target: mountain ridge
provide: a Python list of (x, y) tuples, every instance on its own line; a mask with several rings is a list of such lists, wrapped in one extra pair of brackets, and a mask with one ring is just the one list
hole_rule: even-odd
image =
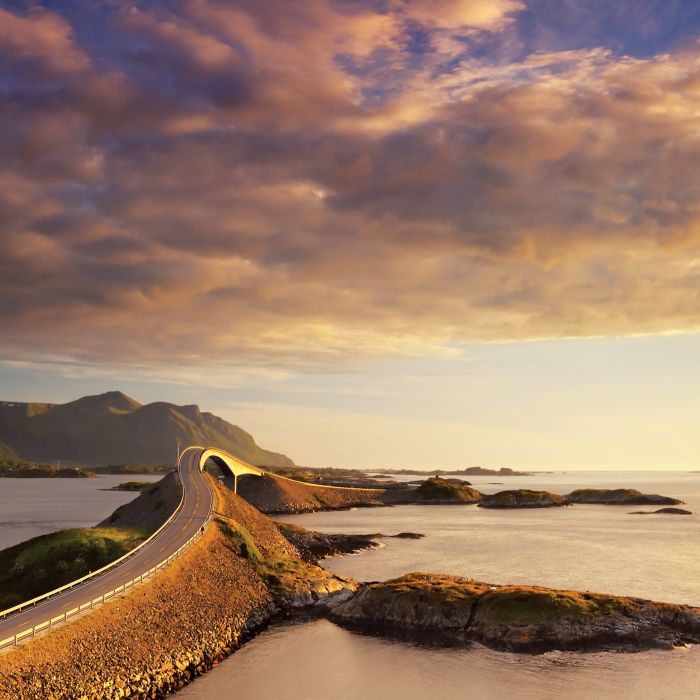
[(63, 404), (0, 401), (0, 444), (24, 459), (38, 461), (66, 460), (86, 464), (142, 463), (147, 464), (174, 463), (178, 443), (183, 447), (190, 444), (205, 444), (225, 449), (241, 459), (257, 466), (294, 467), (294, 462), (286, 455), (266, 450), (258, 445), (250, 433), (209, 412), (202, 412), (196, 404), (180, 406), (162, 401), (143, 404), (119, 391), (111, 391), (101, 394), (85, 396)]

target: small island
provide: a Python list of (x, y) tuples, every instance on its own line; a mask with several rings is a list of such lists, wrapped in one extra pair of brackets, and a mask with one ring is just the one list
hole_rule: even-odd
[(656, 494), (644, 494), (637, 490), (628, 488), (612, 489), (596, 489), (589, 488), (575, 490), (565, 497), (570, 503), (579, 504), (628, 505), (667, 505), (671, 506), (682, 505), (683, 501), (677, 499)]
[(479, 491), (464, 483), (457, 480), (448, 480), (435, 476), (427, 479), (415, 488), (396, 490), (387, 490), (383, 498), (384, 502), (390, 504), (424, 504), (428, 505), (451, 504), (471, 504), (479, 502), (483, 496)]
[(484, 495), (479, 503), (479, 507), (485, 508), (502, 509), (525, 508), (545, 508), (567, 506), (568, 502), (566, 498), (557, 494), (545, 491), (538, 491), (523, 489), (502, 491), (492, 495)]
[(340, 624), (364, 629), (378, 635), (402, 632), (429, 633), (434, 637), (444, 636), (451, 644), (477, 642), (497, 650), (516, 652), (539, 653), (554, 650), (612, 650), (635, 651), (651, 648), (671, 648), (700, 642), (700, 608), (596, 593), (551, 589), (538, 586), (495, 585), (455, 576), (421, 573), (410, 573), (390, 581), (364, 584), (354, 596), (334, 607), (329, 614), (330, 619)]
[(684, 509), (672, 507), (667, 507), (652, 511), (633, 511), (628, 514), (639, 515), (665, 514), (676, 515), (692, 515), (692, 512)]
[(140, 481), (130, 481), (126, 482), (123, 482), (108, 489), (114, 491), (140, 492), (145, 490), (152, 486), (153, 486), (154, 482)]
[(38, 465), (22, 460), (4, 460), (0, 462), (0, 477), (11, 478), (95, 478), (96, 474), (92, 471), (78, 468), (64, 468), (60, 469), (51, 465), (42, 464)]

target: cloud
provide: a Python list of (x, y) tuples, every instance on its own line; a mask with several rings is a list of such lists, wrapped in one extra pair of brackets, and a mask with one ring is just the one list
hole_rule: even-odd
[(0, 8), (0, 51), (16, 68), (28, 65), (52, 74), (68, 74), (85, 71), (90, 65), (90, 60), (86, 52), (75, 42), (71, 25), (59, 15), (39, 8), (22, 15)]
[[(343, 3), (319, 0), (298, 4), (190, 1), (123, 5), (91, 18), (88, 4), (78, 22), (39, 9), (24, 15), (2, 11), (19, 29), (1, 49), (14, 60), (34, 62), (22, 81), (5, 76), (0, 84), (2, 180), (0, 184), (0, 313), (3, 357), (30, 359), (52, 353), (84, 363), (203, 366), (246, 365), (313, 368), (343, 365), (371, 357), (453, 355), (464, 342), (691, 331), (700, 328), (700, 188), (695, 173), (700, 155), (697, 116), (700, 105), (700, 55), (696, 47), (645, 57), (621, 56), (601, 46), (565, 50), (533, 50), (521, 58), (485, 51), (499, 37), (508, 42), (524, 11), (520, 3), (434, 2)], [(90, 42), (97, 21), (103, 41)]]

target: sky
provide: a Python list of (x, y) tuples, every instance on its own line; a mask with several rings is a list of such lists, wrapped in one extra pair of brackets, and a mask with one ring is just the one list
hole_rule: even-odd
[(311, 466), (458, 468), (474, 465), (540, 469), (700, 469), (697, 418), (700, 405), (700, 7), (695, 0), (432, 0), (133, 0), (0, 1), (0, 398), (64, 402), (88, 393), (119, 389), (139, 399), (195, 403), (251, 431), (261, 444)]

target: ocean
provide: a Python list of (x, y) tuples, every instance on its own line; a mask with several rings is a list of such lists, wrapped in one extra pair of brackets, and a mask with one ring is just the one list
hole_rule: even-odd
[[(423, 540), (383, 540), (383, 548), (324, 561), (326, 568), (362, 580), (383, 580), (412, 570), (456, 574), (494, 583), (524, 583), (604, 592), (700, 605), (700, 474), (633, 472), (573, 472), (521, 477), (475, 477), (469, 480), (484, 493), (522, 487), (566, 493), (578, 487), (631, 487), (682, 499), (694, 516), (630, 515), (629, 510), (655, 510), (651, 507), (588, 506), (512, 511), (487, 510), (471, 506), (403, 506), (287, 516), (281, 519), (324, 532), (355, 533), (415, 531), (427, 535)], [(537, 656), (497, 652), (475, 645), (465, 649), (441, 648), (379, 638), (348, 631), (322, 620), (292, 621), (274, 625), (217, 668), (182, 691), (183, 699), (221, 698), (295, 700), (389, 700), (393, 699), (476, 700), (681, 700), (700, 698), (700, 647), (637, 653), (586, 653), (554, 652)]]
[[(521, 477), (475, 477), (469, 480), (484, 493), (522, 487), (566, 493), (580, 487), (631, 487), (682, 499), (694, 516), (630, 515), (631, 510), (655, 510), (651, 507), (575, 506), (568, 508), (506, 511), (481, 509), (474, 506), (398, 506), (284, 516), (283, 520), (325, 532), (356, 533), (413, 531), (427, 535), (421, 540), (384, 539), (381, 548), (349, 556), (329, 558), (323, 564), (335, 572), (363, 580), (381, 580), (412, 571), (459, 574), (494, 583), (525, 583), (603, 592), (700, 605), (700, 474), (636, 472), (570, 472)], [(680, 700), (700, 698), (700, 647), (637, 653), (584, 653), (556, 652), (539, 655), (522, 655), (497, 652), (475, 645), (468, 648), (444, 648), (375, 637), (348, 631), (322, 619), (293, 620), (274, 624), (230, 658), (178, 694), (182, 699), (293, 700), (391, 700), (395, 699), (476, 700)], [(97, 480), (0, 480), (0, 548), (51, 530), (95, 524), (134, 495), (103, 490), (127, 477), (107, 477)]]

